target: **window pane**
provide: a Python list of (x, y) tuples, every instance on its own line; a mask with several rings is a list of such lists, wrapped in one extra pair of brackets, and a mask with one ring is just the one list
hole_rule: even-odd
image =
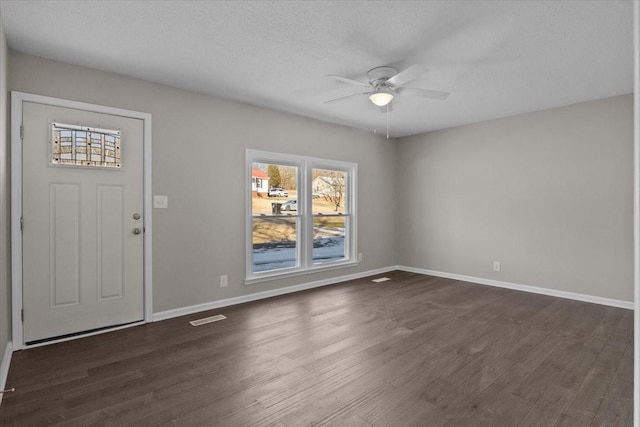
[(313, 248), (313, 263), (317, 264), (345, 259), (345, 230), (346, 218), (337, 216), (327, 216), (325, 217), (314, 217), (313, 224), (314, 233)]
[(296, 243), (297, 229), (297, 218), (253, 218), (253, 248), (252, 252), (253, 272), (261, 272), (286, 268), (298, 266), (297, 256)]
[(252, 162), (252, 215), (297, 214), (297, 182), (298, 168), (291, 166)]
[(347, 213), (344, 206), (347, 206), (346, 193), (347, 172), (319, 169), (312, 169), (312, 210), (314, 214), (322, 213), (327, 214), (332, 214)]
[(78, 165), (102, 168), (121, 168), (121, 141), (120, 132), (115, 130), (98, 129), (88, 132), (86, 127), (52, 123), (52, 154), (51, 163), (58, 165)]

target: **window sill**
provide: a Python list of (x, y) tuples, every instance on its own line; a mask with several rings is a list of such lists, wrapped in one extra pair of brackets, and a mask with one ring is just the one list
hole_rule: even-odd
[(294, 270), (278, 273), (267, 273), (263, 275), (245, 278), (244, 285), (250, 285), (275, 280), (291, 277), (310, 274), (337, 269), (359, 266), (359, 261), (344, 261), (346, 262), (334, 263), (327, 265), (319, 266), (301, 270)]

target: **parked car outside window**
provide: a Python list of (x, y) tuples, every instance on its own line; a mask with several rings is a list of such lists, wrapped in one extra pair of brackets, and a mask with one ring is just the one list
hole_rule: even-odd
[(268, 191), (268, 197), (288, 197), (288, 193), (285, 189), (278, 187), (273, 187), (275, 188), (270, 188)]
[(283, 211), (297, 211), (297, 200), (290, 200), (282, 204), (281, 209)]

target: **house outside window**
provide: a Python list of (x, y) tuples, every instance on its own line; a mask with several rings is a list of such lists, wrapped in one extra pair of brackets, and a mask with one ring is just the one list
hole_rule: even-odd
[(252, 193), (256, 193), (256, 196), (260, 197), (261, 196), (266, 197), (268, 189), (268, 175), (262, 171), (258, 169), (252, 169), (252, 180), (251, 178), (252, 186)]
[[(246, 247), (247, 254), (245, 283), (249, 284), (265, 280), (333, 268), (357, 265), (356, 233), (357, 227), (356, 185), (357, 181), (357, 165), (352, 163), (275, 153), (247, 150), (246, 154), (247, 174), (247, 198)], [(286, 190), (270, 198), (265, 198), (267, 189), (275, 187)]]

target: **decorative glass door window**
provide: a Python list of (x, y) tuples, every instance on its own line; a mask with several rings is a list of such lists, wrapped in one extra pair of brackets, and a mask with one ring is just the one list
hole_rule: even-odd
[(56, 123), (52, 123), (52, 138), (51, 163), (55, 165), (62, 165), (85, 166), (103, 168), (121, 168), (121, 135), (120, 131)]

